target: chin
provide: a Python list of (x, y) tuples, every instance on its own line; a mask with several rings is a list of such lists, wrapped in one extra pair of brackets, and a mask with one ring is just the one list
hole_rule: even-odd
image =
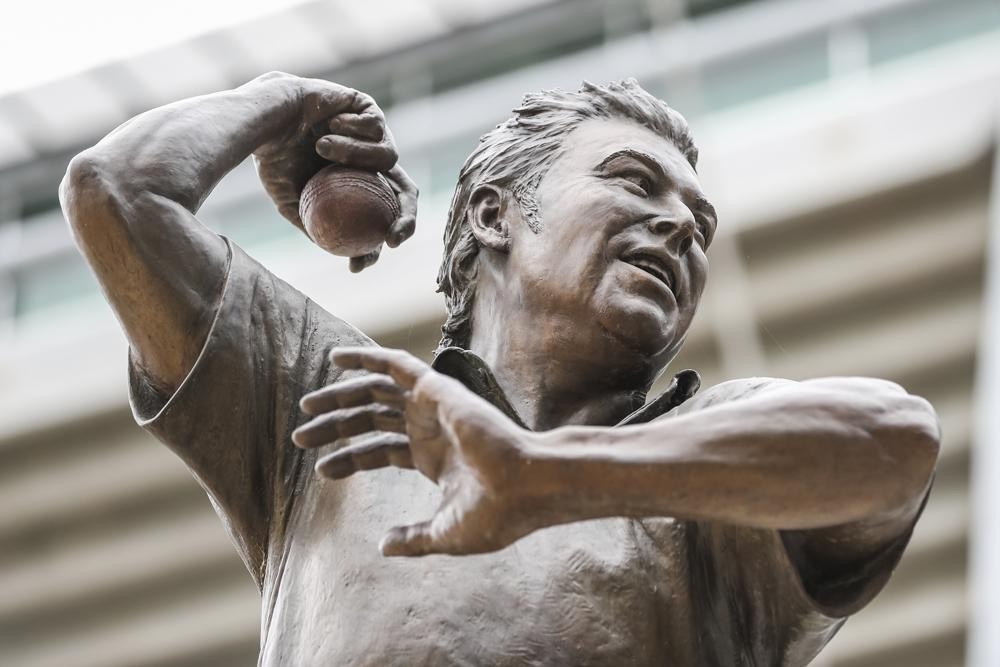
[(599, 312), (597, 318), (603, 329), (617, 342), (631, 352), (649, 360), (665, 363), (664, 355), (672, 356), (677, 346), (678, 334), (677, 329), (676, 312), (666, 312), (658, 305), (647, 299), (632, 297), (620, 300)]

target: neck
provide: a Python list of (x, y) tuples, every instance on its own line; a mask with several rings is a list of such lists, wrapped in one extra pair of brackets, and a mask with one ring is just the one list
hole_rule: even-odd
[(653, 376), (645, 364), (638, 365), (604, 349), (598, 351), (566, 332), (577, 332), (572, 322), (540, 321), (517, 308), (505, 309), (501, 318), (496, 308), (480, 307), (480, 303), (498, 303), (489, 299), (477, 299), (473, 321), (482, 325), (474, 326), (469, 348), (488, 364), (511, 404), (528, 427), (539, 432), (568, 424), (613, 425), (641, 405)]

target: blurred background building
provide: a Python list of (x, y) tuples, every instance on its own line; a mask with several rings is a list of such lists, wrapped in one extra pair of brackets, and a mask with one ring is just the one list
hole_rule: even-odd
[[(348, 274), (345, 262), (319, 251), (274, 212), (248, 164), (240, 165), (209, 199), (199, 216), (330, 310), (388, 344), (429, 356), (436, 343), (444, 304), (433, 288), (446, 209), (459, 166), (481, 134), (506, 117), (525, 91), (633, 76), (688, 116), (701, 149), (700, 174), (721, 215), (709, 289), (678, 366), (697, 367), (708, 384), (736, 376), (770, 375), (794, 378), (854, 374), (891, 378), (933, 402), (942, 417), (944, 443), (935, 488), (907, 554), (883, 595), (848, 623), (815, 664), (842, 667), (945, 667), (965, 664), (970, 628), (986, 637), (990, 615), (969, 604), (977, 580), (967, 566), (975, 509), (969, 498), (977, 364), (996, 132), (1000, 115), (1000, 3), (996, 0), (505, 0), (313, 0), (281, 3), (280, 11), (230, 21), (129, 58), (82, 65), (86, 71), (5, 87), (0, 100), (0, 664), (16, 667), (157, 667), (249, 665), (256, 661), (259, 596), (200, 489), (176, 458), (133, 425), (126, 400), (124, 339), (70, 238), (55, 193), (69, 158), (130, 116), (175, 99), (235, 86), (269, 69), (325, 77), (370, 92), (385, 107), (406, 167), (422, 189), (422, 206), (416, 236), (359, 276)], [(89, 17), (95, 26), (113, 21), (99, 12)]]

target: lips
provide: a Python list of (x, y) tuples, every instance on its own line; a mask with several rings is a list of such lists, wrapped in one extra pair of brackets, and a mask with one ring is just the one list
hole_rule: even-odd
[(674, 269), (666, 258), (651, 252), (641, 250), (628, 253), (621, 260), (647, 273), (665, 285), (672, 293), (676, 295), (676, 275)]

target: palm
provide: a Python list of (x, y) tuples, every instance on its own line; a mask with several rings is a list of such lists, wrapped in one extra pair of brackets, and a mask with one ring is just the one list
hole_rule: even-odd
[[(256, 149), (253, 155), (259, 178), (283, 217), (301, 227), (298, 211), (299, 195), (310, 177), (330, 162), (318, 154), (314, 146), (320, 138), (330, 133), (327, 123), (338, 114), (353, 111), (350, 106), (354, 91), (337, 84), (315, 80), (294, 78), (294, 82), (300, 87), (299, 95), (289, 99), (289, 105), (300, 107), (292, 113), (300, 120), (274, 139)], [(288, 75), (273, 75), (277, 78)]]
[(431, 395), (421, 403), (414, 399), (407, 407), (407, 421), (415, 467), (439, 485), (442, 493), (442, 501), (434, 516), (427, 524), (393, 530), (382, 545), (386, 555), (411, 555), (415, 553), (471, 553), (491, 551), (504, 547), (522, 535), (511, 516), (518, 512), (510, 493), (512, 486), (509, 481), (518, 459), (517, 428), (504, 417), (456, 382), (442, 377), (440, 385), (416, 390)]
[[(525, 433), (501, 413), (456, 381), (437, 373), (418, 360), (403, 352), (373, 348), (334, 351), (333, 360), (343, 368), (362, 368), (378, 374), (333, 385), (303, 399), (303, 407), (314, 414), (330, 407), (329, 397), (339, 395), (338, 410), (324, 414), (295, 433), (299, 446), (319, 446), (333, 435), (330, 424), (336, 422), (339, 439), (364, 433), (382, 431), (343, 447), (321, 460), (316, 469), (328, 477), (342, 478), (360, 470), (388, 466), (415, 468), (440, 486), (443, 501), (429, 522), (392, 529), (381, 547), (385, 555), (420, 555), (430, 553), (476, 553), (500, 549), (532, 530), (519, 511), (513, 493)], [(360, 406), (364, 392), (381, 407)]]

